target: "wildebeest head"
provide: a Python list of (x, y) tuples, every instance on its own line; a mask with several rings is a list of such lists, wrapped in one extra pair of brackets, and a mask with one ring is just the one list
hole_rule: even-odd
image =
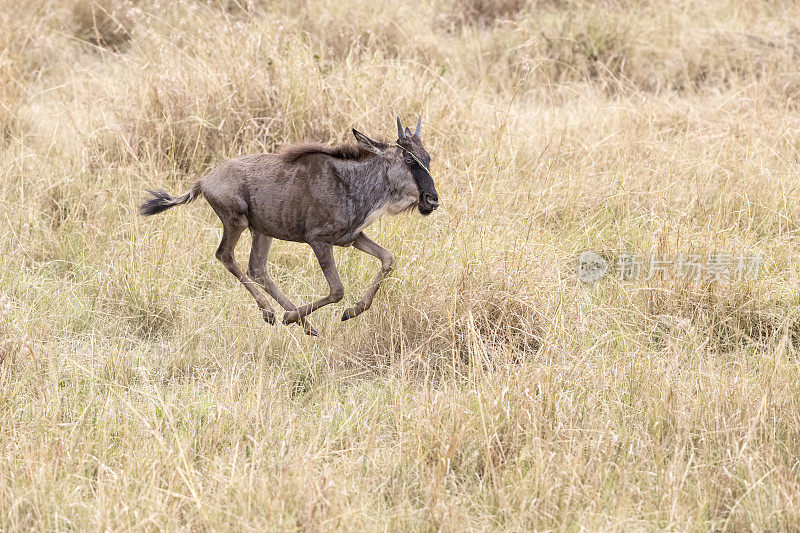
[[(413, 179), (419, 194), (417, 205), (418, 210), (424, 215), (428, 215), (439, 207), (439, 199), (430, 170), (431, 157), (425, 149), (421, 140), (421, 118), (419, 116), (414, 133), (408, 128), (404, 129), (398, 116), (397, 120), (398, 136), (395, 146), (400, 147), (399, 156), (402, 160), (402, 164)], [(368, 137), (354, 129), (353, 133), (359, 144), (364, 148), (376, 154), (386, 154), (392, 146)]]
[(412, 134), (409, 128), (403, 128), (400, 118), (397, 118), (398, 135), (397, 144), (402, 150), (404, 163), (413, 176), (419, 191), (419, 197), (418, 210), (424, 215), (428, 215), (439, 207), (439, 199), (430, 170), (431, 157), (425, 149), (421, 140), (421, 115), (417, 122), (415, 130)]

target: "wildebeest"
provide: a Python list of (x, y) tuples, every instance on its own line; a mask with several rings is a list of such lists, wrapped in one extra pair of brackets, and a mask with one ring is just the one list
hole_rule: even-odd
[[(424, 215), (430, 215), (439, 205), (439, 198), (430, 171), (430, 156), (421, 142), (421, 116), (413, 133), (397, 117), (398, 137), (396, 143), (385, 143), (368, 137), (353, 129), (357, 144), (331, 147), (315, 143), (302, 143), (289, 146), (275, 154), (265, 153), (228, 159), (205, 175), (186, 193), (173, 197), (163, 190), (147, 191), (153, 196), (141, 204), (139, 211), (144, 216), (156, 214), (174, 206), (188, 203), (203, 195), (223, 223), (223, 236), (215, 255), (252, 295), (261, 310), (265, 321), (274, 325), (275, 314), (268, 300), (253, 283), (259, 283), (285, 310), (283, 323), (301, 323), (307, 334), (316, 335), (316, 331), (305, 317), (316, 309), (341, 300), (344, 293), (332, 252), (332, 246), (352, 246), (379, 259), (382, 263), (380, 271), (357, 303), (343, 312), (342, 320), (354, 318), (369, 308), (382, 280), (393, 267), (394, 260), (390, 251), (377, 244), (365, 235), (364, 229), (385, 214), (396, 214), (416, 207)], [(279, 290), (269, 275), (265, 264), (273, 238), (309, 244), (317, 258), (330, 289), (328, 296), (296, 308)], [(234, 257), (234, 249), (243, 231), (249, 228), (252, 236), (252, 246), (247, 273), (243, 273)]]

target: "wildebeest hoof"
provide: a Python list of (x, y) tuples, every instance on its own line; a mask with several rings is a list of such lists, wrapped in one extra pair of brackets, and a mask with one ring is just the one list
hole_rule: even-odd
[(263, 309), (262, 314), (264, 321), (270, 325), (274, 325), (276, 321), (275, 315), (273, 311), (264, 310)]
[(308, 321), (304, 321), (303, 325), (304, 329), (306, 335), (313, 336), (318, 336), (318, 332), (316, 330)]
[(283, 323), (288, 325), (299, 321), (299, 314), (297, 310), (291, 310), (293, 311), (288, 311), (284, 314), (283, 319)]

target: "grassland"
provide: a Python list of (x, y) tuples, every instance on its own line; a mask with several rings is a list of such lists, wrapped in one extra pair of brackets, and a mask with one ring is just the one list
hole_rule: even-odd
[[(796, 530), (800, 521), (800, 196), (798, 186), (800, 135), (800, 7), (794, 2), (729, 0), (628, 2), (446, 0), (442, 2), (210, 2), (0, 0), (0, 530), (214, 529), (361, 530)], [(346, 141), (353, 126), (370, 135), (391, 137), (396, 113), (410, 121), (421, 112), (443, 207), (429, 218), (411, 215), (380, 221), (368, 233), (395, 253), (397, 264), (370, 311), (348, 323), (338, 321), (344, 305), (325, 308), (312, 316), (321, 336), (308, 339), (299, 327), (268, 327), (249, 296), (212, 256), (222, 231), (212, 210), (202, 201), (147, 220), (135, 208), (149, 186), (181, 192), (225, 157), (274, 149), (293, 140)], [(713, 281), (674, 278), (582, 284), (575, 275), (576, 258), (583, 249), (664, 254), (760, 253), (765, 258), (757, 280)], [(278, 242), (271, 253), (271, 273), (287, 295), (301, 303), (325, 292), (325, 281), (306, 246)], [(335, 255), (351, 303), (379, 268), (375, 260), (346, 248)], [(237, 252), (244, 262), (249, 244), (245, 237)]]

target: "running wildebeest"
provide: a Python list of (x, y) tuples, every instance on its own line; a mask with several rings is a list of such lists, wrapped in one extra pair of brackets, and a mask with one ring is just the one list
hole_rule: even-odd
[[(430, 169), (430, 158), (421, 141), (421, 116), (413, 133), (397, 117), (398, 140), (390, 144), (372, 139), (353, 129), (357, 144), (330, 147), (314, 143), (302, 143), (287, 147), (275, 154), (256, 154), (226, 160), (193, 185), (190, 191), (175, 197), (162, 190), (148, 191), (152, 196), (141, 204), (139, 211), (144, 216), (154, 215), (174, 206), (189, 203), (202, 194), (223, 222), (223, 236), (215, 255), (252, 295), (261, 310), (265, 321), (274, 325), (275, 314), (268, 300), (256, 287), (256, 282), (284, 308), (284, 324), (300, 323), (308, 335), (318, 334), (305, 317), (321, 307), (342, 300), (344, 292), (333, 257), (332, 246), (352, 246), (379, 259), (382, 263), (380, 271), (358, 302), (343, 312), (342, 320), (354, 318), (369, 308), (382, 280), (393, 267), (393, 254), (366, 236), (363, 230), (384, 214), (396, 214), (416, 207), (424, 215), (430, 215), (440, 204)], [(267, 272), (267, 258), (273, 238), (309, 244), (317, 258), (330, 289), (328, 296), (296, 308), (279, 290)], [(247, 273), (243, 273), (234, 257), (234, 249), (243, 231), (249, 228), (252, 236), (252, 246)]]

